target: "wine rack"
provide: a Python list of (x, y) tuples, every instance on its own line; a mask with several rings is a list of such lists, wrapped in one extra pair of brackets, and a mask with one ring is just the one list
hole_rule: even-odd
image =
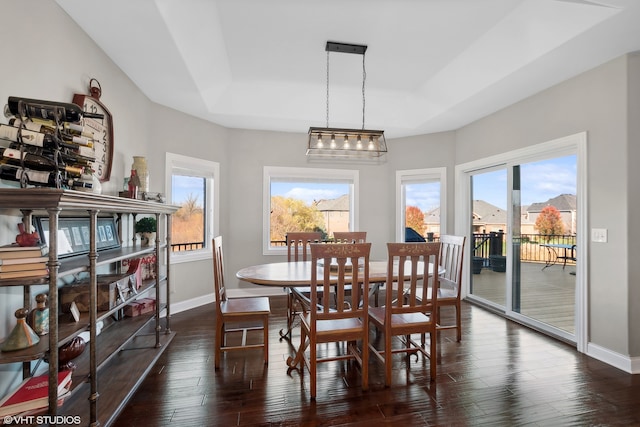
[(81, 124), (82, 118), (90, 115), (94, 118), (101, 118), (96, 115), (83, 112), (79, 106), (68, 103), (13, 97), (9, 97), (5, 110), (5, 115), (9, 120), (9, 124), (0, 125), (0, 138), (9, 143), (0, 146), (0, 178), (18, 182), (21, 188), (32, 186), (91, 191), (93, 184), (91, 165), (95, 158), (95, 152), (93, 148), (93, 134), (85, 132)]

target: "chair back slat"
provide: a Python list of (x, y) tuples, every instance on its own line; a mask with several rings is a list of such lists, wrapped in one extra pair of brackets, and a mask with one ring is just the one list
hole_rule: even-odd
[(312, 305), (310, 312), (311, 324), (313, 328), (317, 320), (327, 319), (354, 318), (366, 318), (368, 306), (367, 298), (369, 294), (369, 259), (371, 243), (361, 243), (357, 244), (310, 244), (312, 268), (311, 273), (311, 301), (318, 301), (318, 292), (322, 292), (320, 305)]
[(459, 294), (460, 290), (460, 286), (462, 278), (463, 258), (464, 252), (465, 236), (443, 235), (440, 238), (441, 245), (440, 258), (440, 264), (445, 270), (441, 277), (443, 283), (441, 285), (450, 287), (455, 286)]
[(217, 236), (212, 240), (213, 248), (213, 261), (214, 283), (216, 304), (219, 304), (223, 301), (227, 300), (226, 290), (224, 282), (224, 264), (222, 246), (222, 236)]
[[(435, 306), (437, 292), (429, 292), (428, 288), (437, 289), (439, 281), (437, 272), (439, 263), (440, 242), (421, 242), (417, 243), (387, 243), (388, 253), (387, 282), (389, 288), (386, 294), (386, 307), (391, 308), (384, 311), (389, 321), (393, 313), (415, 313), (419, 312), (426, 313), (431, 312)], [(432, 270), (436, 274), (429, 274), (430, 264)]]
[(351, 232), (333, 232), (334, 240), (337, 243), (365, 243), (366, 239), (367, 231), (353, 231)]
[(318, 232), (289, 232), (286, 234), (287, 256), (288, 262), (307, 261), (309, 252), (309, 244), (320, 242), (322, 239), (322, 233)]

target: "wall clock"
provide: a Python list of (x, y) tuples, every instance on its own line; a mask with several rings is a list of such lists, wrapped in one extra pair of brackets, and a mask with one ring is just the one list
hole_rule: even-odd
[(73, 103), (81, 106), (84, 111), (104, 115), (103, 119), (88, 118), (88, 117), (83, 118), (83, 123), (85, 130), (94, 133), (94, 146), (96, 159), (93, 164), (94, 173), (101, 182), (109, 181), (112, 167), (114, 138), (113, 131), (113, 124), (112, 115), (100, 100), (101, 92), (101, 88), (99, 83), (96, 79), (92, 78), (89, 83), (89, 89), (90, 95), (80, 94), (75, 94), (73, 98)]

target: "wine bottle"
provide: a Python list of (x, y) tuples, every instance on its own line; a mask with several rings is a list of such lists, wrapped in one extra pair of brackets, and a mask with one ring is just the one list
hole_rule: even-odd
[(50, 157), (36, 154), (12, 148), (4, 148), (0, 147), (0, 155), (3, 159), (13, 164), (22, 165), (22, 163), (29, 168), (32, 169), (44, 171), (52, 171), (57, 169), (64, 170), (72, 174), (77, 175), (81, 175), (84, 169), (72, 166), (70, 166), (56, 162), (53, 156)]
[(86, 131), (84, 126), (75, 123), (63, 122), (58, 126), (54, 121), (41, 119), (37, 118), (23, 121), (20, 119), (12, 116), (7, 124), (20, 128), (23, 124), (26, 129), (33, 131), (51, 134), (55, 134), (58, 130), (71, 136), (81, 136), (90, 140), (94, 140), (94, 133), (92, 132)]
[(62, 180), (60, 172), (37, 171), (7, 164), (0, 165), (0, 179), (2, 179), (19, 182), (30, 185), (41, 186), (46, 186), (59, 188), (62, 182)]
[(85, 137), (68, 135), (63, 133), (60, 134), (61, 140), (55, 135), (55, 132), (44, 132), (33, 130), (7, 125), (0, 124), (0, 137), (15, 142), (21, 142), (27, 144), (45, 148), (55, 148), (65, 144), (63, 143), (74, 144), (80, 146), (92, 146), (92, 143)]
[(105, 115), (96, 113), (84, 112), (80, 106), (72, 103), (68, 103), (9, 96), (8, 101), (8, 109), (11, 114), (20, 117), (28, 117), (45, 119), (57, 122), (68, 122), (77, 123), (84, 117), (90, 118), (103, 119)]

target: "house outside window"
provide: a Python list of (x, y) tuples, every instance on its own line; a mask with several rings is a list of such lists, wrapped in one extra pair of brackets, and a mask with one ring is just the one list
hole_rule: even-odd
[(357, 208), (358, 170), (344, 170), (309, 168), (264, 167), (263, 202), (264, 206), (263, 229), (263, 254), (286, 254), (285, 243), (286, 233), (294, 231), (320, 231), (324, 240), (331, 240), (334, 231), (357, 230)]

